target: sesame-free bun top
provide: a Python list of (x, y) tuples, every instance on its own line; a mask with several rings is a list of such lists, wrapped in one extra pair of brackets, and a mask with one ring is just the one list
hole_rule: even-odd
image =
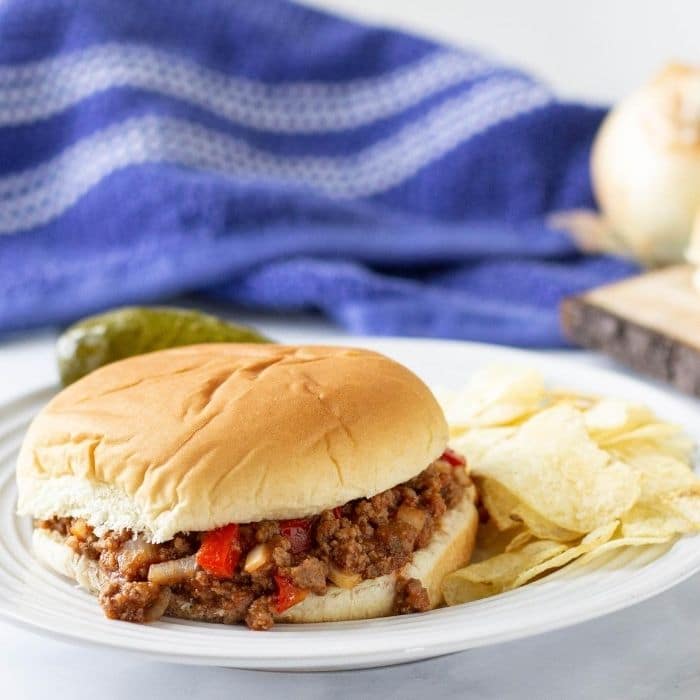
[(18, 459), (19, 512), (41, 518), (68, 516), (85, 518), (99, 531), (128, 528), (160, 543), (180, 531), (204, 531), (227, 524), (308, 516), (357, 498), (371, 496), (417, 475), (442, 453), (447, 441), (447, 426), (441, 410), (427, 386), (406, 368), (380, 354), (360, 349), (335, 347), (244, 344), (207, 344), (161, 351), (126, 359), (98, 369), (56, 395), (30, 425)]

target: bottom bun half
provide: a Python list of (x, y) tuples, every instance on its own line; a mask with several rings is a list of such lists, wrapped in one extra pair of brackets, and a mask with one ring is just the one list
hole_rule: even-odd
[[(350, 589), (329, 586), (325, 595), (310, 594), (303, 601), (276, 617), (279, 622), (304, 623), (367, 619), (392, 615), (397, 579), (401, 577), (419, 579), (428, 592), (432, 609), (443, 602), (441, 587), (444, 576), (468, 563), (473, 549), (478, 525), (478, 514), (473, 502), (473, 493), (468, 493), (460, 504), (446, 513), (427, 547), (416, 552), (411, 562), (397, 572), (365, 581)], [(74, 580), (82, 587), (94, 594), (98, 594), (105, 577), (96, 562), (74, 552), (64, 543), (64, 539), (58, 533), (36, 528), (33, 534), (33, 546), (36, 556), (53, 570)], [(165, 614), (184, 619), (214, 622), (220, 621), (220, 616), (210, 610), (206, 614), (188, 601), (174, 595)]]

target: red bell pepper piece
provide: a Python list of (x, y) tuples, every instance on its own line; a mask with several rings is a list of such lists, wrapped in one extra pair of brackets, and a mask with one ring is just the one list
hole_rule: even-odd
[(273, 604), (277, 613), (281, 613), (289, 608), (305, 599), (308, 593), (307, 589), (302, 589), (293, 584), (291, 580), (276, 573), (274, 577), (277, 587), (277, 591), (273, 597)]
[(311, 545), (310, 531), (312, 523), (310, 519), (293, 519), (280, 522), (280, 531), (284, 537), (290, 541), (292, 554), (300, 554), (306, 552), (310, 549)]
[(462, 467), (466, 466), (466, 459), (460, 454), (456, 452), (450, 448), (447, 448), (441, 456), (440, 459), (446, 462), (454, 467)]
[(336, 519), (340, 519), (342, 516), (342, 509), (340, 506), (338, 507), (333, 508), (333, 512)]
[(232, 578), (236, 567), (241, 556), (241, 548), (238, 524), (230, 524), (221, 528), (205, 533), (202, 538), (202, 543), (196, 555), (197, 564), (208, 573), (219, 578)]

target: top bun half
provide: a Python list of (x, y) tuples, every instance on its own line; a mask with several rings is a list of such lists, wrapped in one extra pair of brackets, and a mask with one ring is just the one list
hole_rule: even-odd
[(176, 532), (209, 530), (230, 523), (309, 516), (359, 497), (371, 496), (417, 475), (442, 453), (447, 441), (447, 426), (440, 408), (427, 386), (408, 369), (382, 355), (365, 350), (337, 347), (242, 344), (208, 344), (161, 351), (122, 360), (97, 370), (60, 392), (31, 423), (18, 459), (19, 512), (39, 518), (58, 516), (83, 517), (99, 531), (129, 528), (155, 542), (169, 540)]

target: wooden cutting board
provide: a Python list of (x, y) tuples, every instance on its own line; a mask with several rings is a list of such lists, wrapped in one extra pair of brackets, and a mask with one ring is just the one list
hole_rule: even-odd
[(700, 293), (692, 285), (692, 276), (695, 269), (689, 265), (680, 265), (642, 274), (624, 281), (600, 287), (579, 296), (566, 299), (561, 306), (561, 321), (564, 333), (575, 344), (604, 352), (637, 371), (667, 382), (687, 393), (700, 397)]

